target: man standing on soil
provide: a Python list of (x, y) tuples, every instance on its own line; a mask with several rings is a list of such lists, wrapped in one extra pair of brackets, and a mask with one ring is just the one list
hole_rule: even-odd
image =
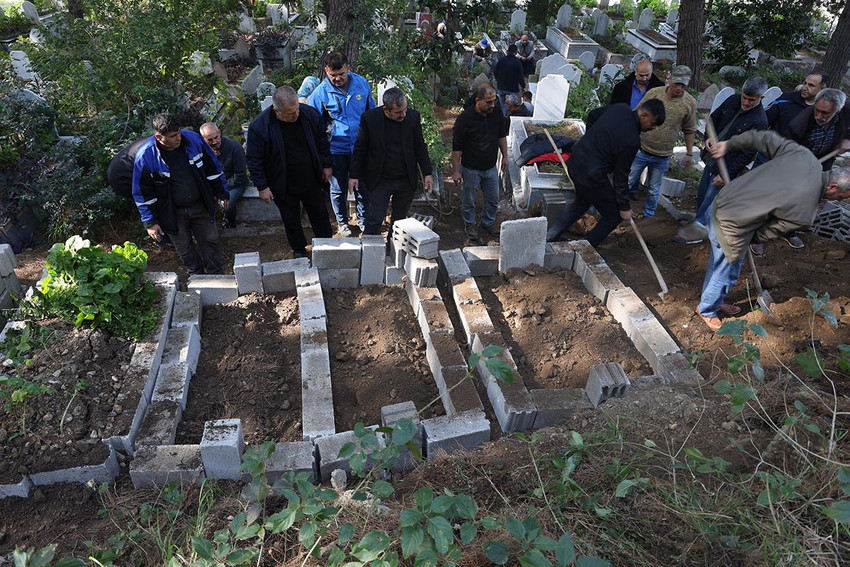
[(333, 234), (321, 187), (332, 175), (332, 159), (329, 142), (320, 114), (310, 106), (299, 103), (297, 93), (290, 87), (284, 86), (277, 89), (273, 96), (273, 105), (261, 113), (250, 125), (248, 137), (247, 162), (261, 199), (268, 204), (273, 200), (280, 211), (286, 234), (295, 258), (307, 258), (307, 241), (302, 227), (300, 210), (303, 204), (316, 238), (330, 238)]
[(618, 83), (613, 87), (610, 98), (609, 104), (623, 103), (628, 104), (633, 111), (636, 108), (645, 94), (650, 89), (664, 86), (663, 82), (654, 75), (652, 62), (648, 59), (642, 59), (635, 65), (635, 70), (622, 81)]
[(360, 180), (365, 178), (369, 187), (368, 202), (364, 235), (378, 235), (390, 201), (392, 198), (392, 214), (389, 234), (392, 235), (392, 225), (398, 220), (406, 218), (415, 193), (418, 177), (422, 172), (424, 189), (430, 193), (433, 189), (433, 180), (427, 146), (423, 137), (420, 114), (415, 110), (408, 108), (406, 96), (400, 88), (392, 87), (383, 93), (383, 106), (366, 112), (361, 118), (359, 133), (351, 163), (349, 189), (356, 190)]
[[(593, 206), (601, 216), (595, 227), (585, 237), (592, 246), (598, 247), (602, 240), (624, 220), (631, 220), (628, 179), (630, 167), (641, 144), (641, 132), (649, 131), (665, 123), (665, 107), (660, 100), (654, 98), (644, 102), (635, 110), (630, 110), (627, 104), (608, 105), (584, 136), (575, 143), (567, 168), (575, 189), (575, 200), (567, 205), (561, 215), (547, 232), (547, 241), (554, 241)], [(608, 175), (613, 173), (613, 186)]]
[[(222, 263), (218, 245), (219, 236), (215, 221), (216, 206), (215, 199), (220, 200), (225, 208), (229, 205), (226, 181), (215, 157), (200, 135), (188, 130), (181, 130), (177, 116), (163, 112), (153, 117), (152, 124), (155, 134), (139, 147), (134, 160), (132, 194), (147, 232), (157, 242), (166, 233), (174, 245), (182, 262), (191, 274), (222, 274)], [(198, 247), (193, 242), (193, 235)]]
[[(750, 130), (713, 146), (711, 152), (714, 159), (743, 149), (759, 151), (771, 160), (742, 177), (734, 180), (720, 191), (709, 210), (708, 236), (711, 245), (709, 261), (696, 314), (715, 332), (722, 325), (718, 315), (734, 315), (741, 311), (740, 307), (723, 302), (737, 281), (748, 246), (753, 242), (764, 242), (781, 237), (789, 231), (809, 226), (814, 219), (823, 190), (822, 168), (814, 154), (806, 148), (771, 131), (756, 131)], [(827, 185), (824, 195), (827, 199), (841, 199), (850, 197), (850, 181), (845, 176)]]
[(507, 110), (505, 99), (508, 95), (514, 95), (519, 97), (526, 84), (522, 64), (517, 57), (517, 49), (516, 45), (510, 45), (507, 51), (507, 55), (498, 60), (494, 68), (494, 74), (497, 82), (498, 96), (504, 114)]
[(481, 230), (494, 237), (499, 237), (494, 226), (499, 198), (499, 179), (496, 164), (499, 151), (501, 151), (501, 167), (504, 171), (508, 168), (507, 153), (507, 125), (501, 110), (497, 105), (496, 90), (489, 83), (482, 83), (476, 90), (473, 104), (464, 109), (454, 123), (452, 142), (452, 180), (457, 185), (462, 182), (462, 215), (465, 225), (465, 234), (470, 241), (477, 241), (475, 198), (480, 186), (484, 200), (480, 226)]
[(664, 104), (666, 116), (663, 126), (641, 134), (641, 148), (637, 153), (629, 175), (630, 198), (637, 199), (637, 189), (641, 173), (645, 167), (647, 171), (646, 185), (649, 187), (643, 211), (637, 218), (654, 216), (659, 199), (663, 176), (669, 167), (674, 148), (680, 132), (683, 132), (686, 148), (684, 167), (691, 167), (694, 141), (696, 129), (696, 100), (685, 90), (691, 78), (691, 68), (681, 65), (672, 70), (668, 87), (657, 87), (648, 91), (642, 100), (658, 99)]
[[(344, 237), (351, 236), (347, 196), (349, 166), (357, 138), (361, 115), (366, 111), (375, 108), (371, 89), (366, 79), (352, 72), (346, 56), (338, 52), (331, 52), (325, 58), (325, 72), (327, 76), (309, 96), (309, 104), (323, 116), (330, 118), (330, 149), (333, 161), (333, 170), (337, 185), (331, 184), (331, 202), (337, 221), (339, 234)], [(366, 184), (360, 184), (355, 194), (358, 223), (362, 231), (364, 226), (366, 210)]]
[(222, 136), (220, 131), (215, 123), (207, 122), (200, 127), (201, 135), (216, 155), (220, 166), (225, 176), (229, 193), (229, 204), (224, 217), (223, 228), (236, 228), (236, 202), (243, 196), (247, 183), (247, 168), (245, 154), (242, 145), (231, 138)]

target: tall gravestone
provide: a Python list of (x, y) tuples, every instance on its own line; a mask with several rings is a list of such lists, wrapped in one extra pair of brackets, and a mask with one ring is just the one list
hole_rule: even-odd
[(595, 66), (595, 54), (589, 51), (585, 51), (578, 57), (578, 62), (583, 65), (585, 69), (591, 69)]
[(572, 12), (573, 10), (571, 6), (567, 4), (563, 4), (559, 9), (557, 13), (556, 22), (556, 26), (560, 29), (567, 29), (571, 27), (572, 21)]
[(678, 9), (674, 8), (668, 12), (668, 15), (666, 21), (667, 25), (672, 28), (676, 29), (678, 25), (679, 13)]
[(591, 13), (590, 17), (595, 22), (598, 17), (602, 14), (602, 11), (598, 8), (594, 8)]
[(35, 24), (40, 24), (40, 18), (36, 6), (31, 2), (27, 0), (22, 3), (21, 8), (25, 16), (30, 23)]
[(239, 27), (241, 32), (246, 33), (252, 33), (256, 32), (256, 25), (253, 19), (246, 13), (243, 12), (239, 14)]
[(720, 89), (716, 84), (711, 84), (707, 89), (700, 94), (697, 100), (697, 108), (702, 111), (710, 109)]
[(593, 34), (603, 36), (607, 35), (609, 23), (609, 18), (606, 13), (601, 13), (596, 19), (594, 24), (594, 28)]
[(533, 118), (538, 119), (555, 121), (559, 121), (563, 120), (566, 109), (567, 98), (569, 93), (570, 84), (562, 75), (551, 75), (545, 77), (539, 81), (535, 98), (535, 104)]
[(32, 71), (30, 61), (26, 53), (23, 51), (12, 50), (10, 53), (11, 62), (18, 77), (26, 81), (33, 80), (37, 75)]
[(510, 29), (513, 30), (517, 28), (524, 30), (526, 25), (526, 13), (521, 10), (515, 10), (511, 15), (510, 25)]
[(540, 79), (550, 74), (554, 73), (568, 63), (567, 59), (559, 53), (554, 53), (541, 60), (539, 75)]
[(638, 29), (646, 29), (650, 28), (653, 20), (654, 16), (652, 9), (646, 7), (640, 14), (638, 21)]

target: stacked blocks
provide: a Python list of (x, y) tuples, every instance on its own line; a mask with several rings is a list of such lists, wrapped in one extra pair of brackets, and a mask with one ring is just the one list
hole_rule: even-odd
[(362, 252), (359, 285), (379, 284), (384, 282), (384, 273), (386, 254), (386, 244), (383, 236), (379, 235), (362, 235), (361, 240)]
[(827, 201), (821, 211), (816, 217), (812, 227), (813, 233), (825, 238), (838, 241), (850, 242), (850, 203), (839, 201)]
[(318, 269), (318, 276), (323, 286), (329, 288), (350, 288), (357, 287), (360, 283), (361, 247), (360, 240), (356, 238), (313, 238), (312, 267)]
[(327, 322), (325, 306), (317, 268), (295, 272), (296, 288), (301, 316), (301, 327), (302, 417), (302, 432), (304, 441), (311, 441), (319, 437), (335, 434), (335, 429), (331, 383), (329, 351), (327, 344)]
[(408, 276), (417, 286), (432, 287), (436, 284), (438, 269), (435, 259), (438, 255), (439, 235), (414, 218), (408, 218), (394, 222), (393, 229), (391, 252), (395, 267), (399, 268), (403, 267)]
[(251, 252), (236, 254), (234, 258), (234, 272), (237, 282), (238, 295), (243, 295), (251, 293), (263, 293), (263, 285), (262, 270), (260, 260), (259, 252)]

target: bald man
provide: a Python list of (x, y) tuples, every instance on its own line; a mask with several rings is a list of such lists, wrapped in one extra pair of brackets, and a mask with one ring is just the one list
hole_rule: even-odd
[(247, 183), (247, 169), (245, 153), (241, 145), (231, 138), (222, 136), (220, 130), (215, 123), (207, 122), (200, 127), (201, 135), (216, 155), (227, 182), (229, 193), (229, 205), (224, 217), (223, 228), (236, 228), (236, 203), (244, 193)]

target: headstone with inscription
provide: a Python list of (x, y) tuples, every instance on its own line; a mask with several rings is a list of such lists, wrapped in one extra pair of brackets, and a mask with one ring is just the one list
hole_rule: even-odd
[(603, 36), (607, 35), (608, 31), (608, 27), (610, 22), (608, 15), (602, 12), (596, 19), (594, 24), (593, 33), (595, 35)]
[(515, 10), (511, 15), (510, 25), (510, 29), (514, 30), (515, 28), (524, 29), (526, 24), (526, 13), (522, 10)]

